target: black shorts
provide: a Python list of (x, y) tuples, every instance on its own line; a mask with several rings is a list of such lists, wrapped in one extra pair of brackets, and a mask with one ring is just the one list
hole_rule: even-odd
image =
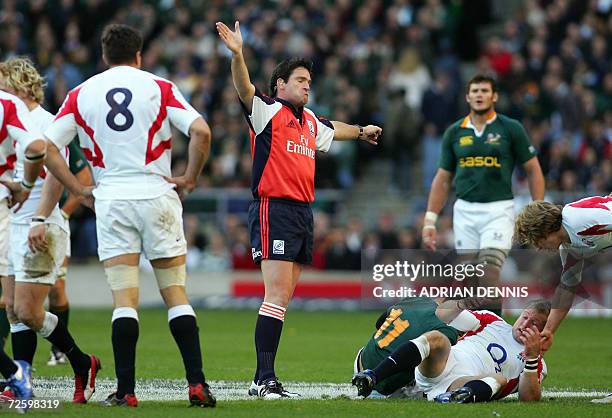
[(258, 264), (264, 259), (283, 260), (292, 261), (304, 264), (312, 263), (313, 237), (313, 216), (312, 211), (307, 203), (281, 199), (267, 198), (262, 198), (251, 203), (249, 208), (248, 219), (253, 260)]

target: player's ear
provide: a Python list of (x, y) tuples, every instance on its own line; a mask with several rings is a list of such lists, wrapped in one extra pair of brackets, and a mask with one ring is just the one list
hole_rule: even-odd
[(137, 51), (136, 56), (135, 62), (137, 67), (138, 68), (140, 69), (141, 68), (142, 60), (142, 56), (141, 51)]
[(104, 62), (106, 66), (110, 66), (110, 64), (109, 64), (105, 54), (104, 51), (102, 55), (103, 62)]
[(496, 103), (498, 100), (498, 94), (499, 93), (495, 92), (494, 91), (492, 99), (493, 103)]

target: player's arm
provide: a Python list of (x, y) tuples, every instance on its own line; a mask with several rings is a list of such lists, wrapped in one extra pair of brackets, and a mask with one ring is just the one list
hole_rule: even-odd
[[(82, 196), (78, 196), (71, 193), (69, 193), (67, 198), (63, 204), (61, 208), (62, 214), (65, 218), (69, 218), (79, 206), (83, 203), (84, 199)], [(78, 172), (74, 174), (79, 182), (83, 185), (88, 186), (93, 186), (94, 184), (92, 173), (89, 165), (85, 165), (83, 169)]]
[(452, 186), (453, 172), (447, 170), (439, 167), (433, 180), (428, 200), (427, 210), (425, 216), (422, 234), (423, 245), (432, 250), (436, 249), (437, 242), (436, 223), (439, 214), (445, 205)]
[(539, 401), (541, 397), (540, 366), (541, 358), (541, 336), (536, 326), (524, 329), (519, 338), (525, 347), (525, 367), (519, 378), (518, 396), (520, 401)]
[(338, 141), (355, 140), (363, 140), (371, 144), (376, 145), (379, 137), (383, 131), (380, 127), (373, 125), (368, 125), (363, 127), (356, 125), (350, 125), (346, 123), (338, 121), (331, 121), (334, 129), (334, 135), (333, 139)]
[(425, 247), (431, 250), (435, 250), (437, 244), (436, 240), (437, 236), (436, 222), (440, 213), (445, 205), (452, 186), (452, 182), (456, 166), (456, 158), (453, 146), (453, 141), (455, 129), (453, 125), (444, 132), (442, 141), (441, 152), (438, 164), (438, 169), (432, 183), (428, 199), (428, 204), (422, 232), (422, 240)]
[(524, 163), (523, 167), (526, 173), (527, 178), (531, 195), (533, 200), (543, 200), (545, 191), (545, 181), (544, 176), (537, 157), (534, 157)]
[(64, 186), (50, 173), (48, 173), (42, 188), (40, 202), (30, 225), (30, 230), (28, 236), (28, 240), (29, 246), (32, 251), (41, 251), (47, 249), (46, 234), (46, 230), (44, 226), (44, 222), (48, 218), (60, 199), (63, 192)]
[(4, 121), (10, 139), (20, 143), (25, 148), (24, 163), (24, 175), (21, 183), (11, 182), (2, 182), (11, 192), (11, 207), (17, 205), (15, 211), (19, 210), (24, 202), (28, 197), (43, 166), (46, 153), (46, 144), (39, 130), (32, 120), (26, 107), (22, 102), (15, 102), (15, 106), (9, 107), (5, 110)]
[(443, 322), (460, 331), (472, 331), (477, 329), (481, 324), (480, 319), (476, 317), (476, 315), (467, 309), (473, 304), (471, 300), (466, 299), (462, 300), (449, 300), (442, 303), (436, 308), (436, 316)]
[(185, 173), (185, 177), (188, 183), (187, 190), (190, 191), (194, 188), (205, 164), (209, 156), (211, 144), (211, 136), (212, 136), (210, 128), (206, 121), (200, 117), (193, 122), (190, 127), (189, 132), (190, 139), (188, 151), (188, 163)]
[(220, 22), (215, 23), (219, 35), (227, 47), (232, 52), (231, 69), (233, 83), (240, 99), (250, 114), (252, 111), (252, 104), (255, 93), (255, 87), (251, 82), (247, 66), (242, 51), (243, 41), (238, 20), (235, 23), (235, 31), (231, 31), (224, 23)]
[(84, 199), (92, 196), (93, 187), (82, 185), (75, 176), (71, 173), (67, 164), (64, 158), (57, 147), (52, 141), (48, 141), (46, 165), (48, 169), (69, 191), (71, 193)]

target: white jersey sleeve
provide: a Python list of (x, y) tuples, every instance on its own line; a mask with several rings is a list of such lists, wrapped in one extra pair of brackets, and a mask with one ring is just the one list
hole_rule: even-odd
[(593, 196), (565, 205), (562, 211), (562, 225), (570, 239), (570, 243), (564, 243), (560, 248), (560, 253), (563, 269), (561, 281), (564, 285), (572, 287), (581, 282), (581, 277), (585, 259), (612, 248), (612, 197)]
[(161, 89), (170, 89), (170, 92), (166, 94), (162, 93), (163, 96), (167, 97), (168, 102), (166, 105), (167, 107), (168, 117), (172, 125), (174, 126), (185, 135), (189, 136), (189, 128), (194, 121), (201, 116), (187, 101), (180, 92), (174, 83), (170, 83), (163, 80), (158, 80)]
[(316, 122), (316, 151), (328, 152), (330, 148), (333, 141), (335, 131), (332, 123), (328, 120), (324, 118), (316, 116), (310, 109), (304, 109), (311, 114)]
[(282, 108), (282, 104), (271, 97), (264, 94), (257, 88), (256, 88), (252, 104), (251, 112), (250, 115), (241, 101), (241, 103), (249, 126), (256, 136), (263, 132), (266, 127), (278, 111)]
[[(36, 125), (31, 119), (27, 108), (23, 102), (17, 97), (5, 92), (0, 91), (0, 180), (9, 181), (12, 179), (12, 171), (18, 158), (15, 147), (16, 143), (25, 150), (29, 144), (38, 139), (43, 139), (40, 131)], [(0, 186), (0, 200), (9, 195), (8, 191), (4, 186)]]

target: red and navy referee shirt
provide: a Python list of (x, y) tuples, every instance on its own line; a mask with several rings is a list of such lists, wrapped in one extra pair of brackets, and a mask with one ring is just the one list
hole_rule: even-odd
[(253, 167), (252, 176), (252, 191), (254, 198), (279, 198), (311, 203), (314, 199), (315, 151), (328, 152), (334, 136), (334, 128), (330, 121), (316, 116), (310, 109), (305, 108), (297, 109), (287, 101), (262, 94), (260, 90), (256, 88), (250, 115), (242, 106), (249, 126)]

